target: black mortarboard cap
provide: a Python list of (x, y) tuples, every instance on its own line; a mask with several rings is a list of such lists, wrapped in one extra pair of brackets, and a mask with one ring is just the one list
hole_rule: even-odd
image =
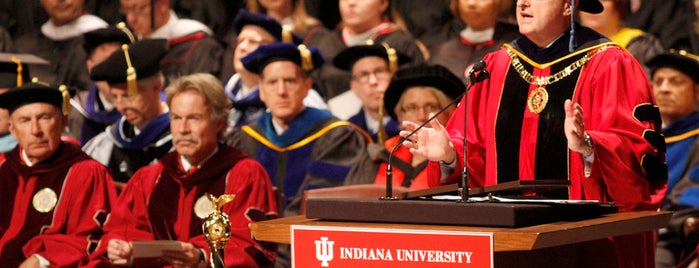
[(257, 49), (241, 59), (241, 61), (246, 69), (259, 75), (267, 64), (277, 61), (291, 61), (300, 66), (303, 71), (309, 72), (319, 67), (324, 63), (324, 59), (318, 49), (314, 47), (307, 47), (304, 45), (296, 45), (289, 43), (272, 43), (272, 44), (260, 46)]
[(117, 26), (111, 26), (107, 28), (102, 28), (91, 31), (84, 34), (84, 42), (83, 47), (87, 55), (91, 55), (94, 50), (99, 46), (103, 44), (107, 43), (130, 44), (135, 42), (135, 38), (131, 32), (131, 31), (127, 29), (124, 23), (120, 22)]
[(402, 94), (409, 88), (419, 86), (433, 87), (443, 92), (452, 99), (458, 98), (465, 91), (465, 86), (459, 78), (446, 68), (440, 65), (419, 65), (400, 69), (395, 73), (389, 86), (384, 94), (384, 106), (389, 115), (395, 120), (398, 119), (393, 109), (399, 101)]
[(58, 87), (53, 87), (44, 83), (32, 82), (18, 87), (13, 87), (8, 91), (0, 95), (0, 108), (7, 109), (12, 114), (17, 109), (24, 105), (35, 103), (46, 103), (54, 105), (62, 109), (62, 113), (67, 116), (70, 111), (70, 100), (71, 96), (68, 87), (62, 85)]
[(0, 53), (0, 88), (10, 88), (19, 86), (31, 80), (29, 69), (27, 65), (34, 64), (39, 64), (44, 65), (49, 63), (49, 62), (41, 58), (31, 54), (22, 54)]
[(353, 46), (346, 48), (333, 58), (333, 63), (337, 68), (350, 71), (356, 62), (364, 57), (373, 56), (379, 57), (384, 59), (388, 62), (391, 73), (395, 72), (400, 64), (410, 61), (410, 58), (406, 55), (390, 47), (387, 43), (376, 44), (370, 43), (371, 44)]
[(129, 94), (138, 93), (133, 91), (138, 89), (132, 88), (138, 79), (146, 78), (156, 74), (160, 71), (160, 61), (166, 53), (168, 48), (168, 43), (166, 39), (145, 39), (129, 45), (126, 44), (122, 45), (122, 51), (117, 51), (104, 61), (93, 68), (90, 76), (93, 81), (106, 81), (111, 84), (129, 83)]
[(233, 23), (233, 28), (238, 35), (241, 32), (243, 27), (247, 25), (255, 25), (264, 29), (274, 37), (279, 42), (284, 42), (297, 44), (301, 44), (303, 40), (292, 32), (290, 28), (282, 26), (279, 22), (272, 18), (262, 14), (254, 13), (241, 9), (236, 16)]
[(646, 62), (646, 64), (651, 70), (651, 78), (657, 69), (663, 67), (671, 68), (681, 72), (693, 79), (695, 83), (699, 83), (699, 56), (690, 53), (684, 50), (677, 50), (671, 49), (669, 52), (657, 55)]

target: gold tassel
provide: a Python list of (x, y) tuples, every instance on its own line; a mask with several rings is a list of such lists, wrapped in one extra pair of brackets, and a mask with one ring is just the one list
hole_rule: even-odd
[(300, 53), (302, 64), (302, 70), (306, 71), (307, 72), (313, 70), (312, 54), (308, 48), (304, 45), (302, 44), (298, 46)]
[(130, 47), (126, 44), (122, 44), (122, 49), (124, 52), (127, 65), (126, 75), (127, 85), (127, 92), (130, 97), (139, 93), (137, 83), (137, 73), (131, 62), (128, 50), (129, 48)]
[(389, 68), (390, 73), (392, 74), (396, 72), (398, 68), (398, 60), (397, 53), (395, 49), (390, 47), (387, 43), (382, 43), (386, 50), (388, 58)]
[(23, 67), (21, 63), (21, 60), (11, 55), (10, 60), (19, 66), (17, 68), (17, 81), (16, 86), (18, 87), (22, 86), (23, 82), (23, 77), (22, 75)]
[(124, 22), (121, 22), (117, 23), (116, 27), (123, 32), (129, 37), (130, 41), (130, 43), (134, 43), (136, 40), (132, 32), (129, 30)]
[(67, 116), (70, 112), (70, 94), (67, 87), (68, 86), (62, 85), (59, 86), (59, 91), (61, 92), (63, 100), (62, 111), (64, 116)]
[(685, 50), (674, 51), (676, 50), (674, 49), (670, 49), (669, 53), (676, 53), (683, 56), (687, 57), (696, 61), (699, 61), (699, 56), (696, 55), (688, 52)]
[(293, 41), (293, 37), (292, 30), (291, 26), (287, 25), (282, 25), (282, 42), (287, 43), (292, 43)]

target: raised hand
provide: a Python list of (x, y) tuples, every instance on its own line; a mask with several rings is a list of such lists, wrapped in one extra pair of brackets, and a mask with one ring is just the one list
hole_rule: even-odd
[(581, 105), (577, 103), (572, 104), (571, 100), (566, 100), (564, 104), (565, 113), (564, 130), (568, 143), (569, 149), (582, 154), (585, 156), (592, 154), (593, 150), (589, 144), (585, 140), (585, 134), (586, 136), (584, 125), (583, 110)]
[[(424, 127), (406, 140), (403, 144), (403, 146), (407, 147), (413, 155), (419, 156), (427, 159), (431, 161), (443, 161), (447, 163), (453, 162), (456, 156), (453, 146), (450, 141), (449, 135), (444, 126), (440, 124), (438, 120), (432, 120), (429, 125), (429, 127)], [(403, 121), (403, 125), (405, 129), (400, 132), (400, 137), (405, 137), (419, 126), (418, 124), (408, 121)], [(429, 117), (433, 117), (431, 113)]]

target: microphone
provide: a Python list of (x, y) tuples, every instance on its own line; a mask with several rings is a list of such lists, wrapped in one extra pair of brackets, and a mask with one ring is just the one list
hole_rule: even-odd
[[(467, 133), (467, 107), (468, 104), (467, 99), (464, 102), (464, 113), (463, 136), (463, 161), (462, 178), (461, 176), (462, 184), (462, 193), (460, 202), (470, 202), (469, 191), (469, 176), (467, 166), (467, 143), (466, 139)], [(475, 84), (483, 81), (490, 77), (489, 72), (485, 69), (486, 65), (483, 59), (480, 59), (473, 67), (469, 73), (469, 85), (467, 91)], [(463, 98), (467, 98), (466, 94)]]
[[(386, 196), (379, 198), (382, 200), (395, 200), (399, 199), (393, 196), (392, 185), (392, 159), (395, 152), (404, 142), (414, 135), (425, 126), (440, 115), (450, 107), (457, 104), (461, 99), (467, 97), (467, 93), (474, 84), (486, 80), (489, 76), (489, 72), (485, 71), (486, 64), (481, 58), (474, 66), (469, 73), (469, 83), (465, 90), (462, 94), (425, 121), (407, 135), (399, 140), (399, 141), (392, 149), (388, 156), (386, 172)], [(466, 166), (464, 163), (464, 170)], [(464, 136), (465, 138), (465, 131)]]
[(479, 61), (474, 64), (472, 68), (469, 72), (468, 79), (469, 77), (469, 84), (480, 82), (481, 82), (490, 77), (489, 72), (485, 69), (486, 65), (483, 59), (480, 59)]

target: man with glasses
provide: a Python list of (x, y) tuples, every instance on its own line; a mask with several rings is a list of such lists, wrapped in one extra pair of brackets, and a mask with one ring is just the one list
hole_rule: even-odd
[[(226, 83), (224, 89), (228, 97), (234, 103), (229, 116), (229, 132), (255, 121), (267, 110), (265, 104), (260, 100), (258, 87), (259, 79), (258, 75), (246, 69), (241, 62), (241, 58), (251, 53), (261, 45), (265, 45), (277, 42), (292, 42), (299, 45), (301, 40), (289, 31), (284, 29), (280, 23), (273, 19), (261, 14), (250, 13), (244, 10), (240, 10), (234, 21), (233, 27), (237, 35), (237, 44), (234, 51), (233, 60), (233, 67), (236, 73)], [(328, 109), (323, 100), (315, 90), (311, 89), (308, 96), (303, 100), (306, 106), (322, 109)]]
[[(347, 121), (355, 124), (368, 133), (374, 141), (381, 143), (386, 139), (397, 135), (399, 131), (398, 123), (391, 119), (383, 110), (383, 95), (390, 82), (392, 76), (400, 63), (408, 62), (409, 58), (386, 44), (372, 44), (354, 46), (347, 48), (341, 52), (333, 59), (333, 63), (337, 68), (351, 72), (352, 76), (349, 86), (351, 90), (361, 101), (361, 109)], [(343, 106), (348, 105), (343, 102)]]
[(187, 19), (180, 19), (171, 8), (171, 0), (121, 0), (121, 11), (124, 15), (127, 22), (139, 39), (149, 38), (154, 39), (160, 38), (167, 39), (170, 48), (161, 62), (161, 69), (165, 77), (169, 81), (183, 75), (202, 72), (218, 75), (221, 69), (221, 60), (223, 53), (223, 47), (212, 37), (213, 33), (210, 28), (198, 21)]
[[(169, 109), (165, 103), (160, 100), (160, 96), (164, 83), (164, 79), (158, 64), (167, 51), (167, 41), (162, 39), (148, 39), (129, 45), (122, 45), (122, 51), (117, 51), (104, 61), (92, 69), (91, 78), (96, 81), (106, 81), (109, 85), (109, 92), (116, 108), (122, 116), (113, 124), (85, 144), (83, 150), (98, 161), (108, 167), (111, 171), (118, 189), (122, 188), (136, 170), (154, 162), (172, 149), (172, 137), (170, 131)], [(135, 75), (124, 75), (128, 73)]]

